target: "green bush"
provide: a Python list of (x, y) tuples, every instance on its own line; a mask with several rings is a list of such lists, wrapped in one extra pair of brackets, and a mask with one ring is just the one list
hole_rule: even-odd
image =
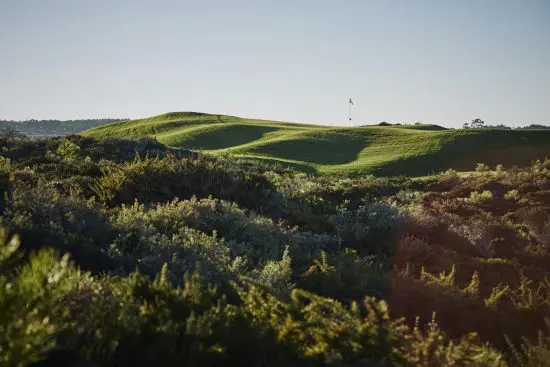
[(320, 295), (334, 298), (344, 301), (358, 300), (362, 299), (366, 296), (376, 297), (380, 299), (385, 296), (389, 285), (389, 280), (381, 264), (371, 258), (359, 257), (356, 252), (350, 249), (344, 251), (336, 254), (329, 254), (322, 252), (321, 257), (315, 260), (313, 265), (302, 276), (297, 285), (302, 288)]
[(137, 231), (141, 233), (148, 232), (149, 237), (152, 233), (165, 234), (170, 236), (177, 232), (183, 225), (200, 231), (207, 234), (212, 234), (225, 239), (233, 257), (239, 256), (245, 258), (250, 266), (254, 267), (267, 261), (280, 259), (283, 255), (284, 250), (288, 245), (291, 257), (300, 262), (308, 262), (323, 249), (336, 248), (336, 240), (332, 235), (302, 232), (275, 222), (271, 219), (243, 209), (234, 203), (210, 198), (198, 199), (194, 197), (188, 200), (175, 200), (162, 204), (158, 204), (148, 209), (142, 204), (135, 203), (130, 206), (123, 205), (121, 209), (113, 218), (113, 223), (124, 231), (132, 227), (131, 233)]
[(56, 248), (65, 253), (70, 253), (77, 263), (87, 269), (97, 271), (111, 270), (117, 261), (108, 256), (106, 251), (115, 233), (107, 218), (105, 210), (92, 200), (86, 200), (77, 196), (63, 195), (50, 185), (40, 183), (34, 188), (28, 188), (24, 186), (17, 187), (12, 191), (1, 219), (4, 225), (20, 234), (27, 249), (38, 249), (44, 247)]
[(260, 271), (253, 272), (254, 275), (259, 283), (267, 287), (275, 294), (284, 295), (288, 294), (291, 287), (292, 270), (291, 265), (291, 260), (287, 246), (280, 261), (275, 261), (271, 260), (266, 263)]
[(175, 197), (186, 198), (193, 196), (206, 197), (210, 195), (237, 202), (247, 207), (254, 208), (259, 206), (265, 191), (269, 191), (271, 186), (267, 180), (258, 173), (241, 170), (226, 171), (221, 161), (201, 156), (196, 159), (178, 158), (172, 154), (164, 158), (154, 157), (136, 158), (131, 162), (123, 164), (113, 164), (106, 163), (102, 168), (102, 175), (98, 180), (94, 188), (98, 198), (110, 205), (127, 204), (131, 203), (136, 199), (144, 203), (151, 203), (171, 200)]
[(19, 244), (18, 236), (8, 239), (6, 230), (2, 229), (0, 235), (0, 366), (24, 366), (44, 358), (48, 352), (56, 347), (56, 337), (68, 327), (70, 323), (58, 322), (63, 317), (64, 307), (63, 303), (65, 295), (72, 289), (76, 289), (81, 285), (91, 280), (88, 276), (77, 271), (69, 265), (67, 255), (60, 259), (53, 250), (43, 250), (31, 253), (23, 266), (17, 266), (21, 260), (18, 250)]
[(226, 241), (215, 236), (208, 235), (200, 231), (186, 226), (185, 217), (182, 212), (182, 206), (183, 202), (175, 201), (167, 204), (160, 204), (148, 210), (141, 204), (135, 203), (131, 206), (124, 206), (112, 217), (111, 221), (118, 234), (110, 248), (110, 254), (128, 258), (131, 263), (138, 263), (142, 266), (142, 270), (153, 276), (159, 272), (164, 264), (168, 264), (168, 269), (172, 280), (177, 281), (181, 280), (185, 272), (192, 271), (199, 265), (211, 280), (229, 272), (230, 264), (229, 248)]
[(485, 205), (489, 203), (493, 200), (493, 194), (492, 192), (488, 190), (484, 190), (484, 191), (480, 193), (481, 192), (474, 191), (470, 193), (470, 196), (467, 201), (474, 205)]
[(371, 254), (380, 255), (387, 258), (392, 256), (392, 246), (398, 226), (403, 221), (404, 216), (395, 208), (386, 204), (378, 202), (372, 202), (360, 206), (355, 210), (340, 209), (338, 213), (330, 218), (331, 223), (332, 223), (339, 238), (345, 247), (351, 247), (356, 249), (362, 254)]

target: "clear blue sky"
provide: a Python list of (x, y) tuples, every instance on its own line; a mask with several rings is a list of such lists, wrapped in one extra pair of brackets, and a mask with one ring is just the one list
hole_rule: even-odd
[(347, 123), (348, 96), (354, 99), (354, 123), (401, 122), (419, 121), (456, 127), (478, 116), (490, 124), (522, 125), (531, 123), (550, 124), (550, 0), (443, 0), (423, 1), (317, 0), (241, 1), (39, 0), (0, 0), (0, 118), (17, 119), (37, 118), (142, 117), (172, 111), (197, 111), (259, 118), (343, 125)]

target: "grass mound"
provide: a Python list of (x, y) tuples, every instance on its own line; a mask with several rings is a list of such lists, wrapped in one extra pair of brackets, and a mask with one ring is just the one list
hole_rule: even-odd
[(428, 175), (451, 168), (460, 170), (469, 169), (479, 162), (493, 166), (497, 164), (529, 166), (533, 161), (550, 157), (550, 131), (509, 131), (485, 129), (473, 130), (452, 130), (436, 125), (368, 126), (345, 128), (279, 122), (191, 112), (175, 112), (144, 119), (123, 121), (87, 130), (83, 135), (99, 138), (111, 137), (135, 139), (147, 136), (156, 138), (159, 142), (174, 147), (206, 151), (217, 154), (229, 152), (240, 157), (255, 159), (266, 159), (311, 172), (351, 175), (375, 174), (389, 176), (402, 175), (421, 176)]

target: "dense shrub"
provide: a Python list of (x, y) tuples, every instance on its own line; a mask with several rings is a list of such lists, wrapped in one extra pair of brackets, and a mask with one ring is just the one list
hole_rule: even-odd
[(300, 261), (308, 261), (322, 249), (334, 249), (338, 245), (335, 237), (327, 234), (316, 234), (309, 232), (300, 232), (295, 229), (287, 227), (280, 223), (276, 223), (271, 219), (243, 209), (234, 203), (211, 198), (198, 199), (194, 197), (188, 200), (175, 200), (146, 209), (144, 205), (137, 202), (130, 206), (123, 205), (121, 209), (113, 219), (116, 224), (123, 227), (126, 232), (133, 225), (133, 231), (146, 231), (147, 225), (151, 226), (148, 232), (162, 234), (171, 235), (179, 231), (182, 226), (187, 226), (227, 240), (227, 246), (231, 251), (231, 257), (239, 256), (245, 258), (249, 265), (254, 266), (260, 263), (281, 258), (287, 245), (293, 259)]
[(131, 162), (124, 164), (105, 164), (102, 168), (102, 174), (94, 187), (95, 192), (98, 198), (109, 205), (128, 204), (137, 199), (141, 202), (148, 203), (171, 200), (175, 197), (186, 198), (193, 196), (206, 197), (210, 195), (237, 202), (247, 207), (254, 208), (259, 207), (262, 200), (269, 191), (271, 186), (265, 178), (254, 172), (247, 172), (243, 170), (228, 171), (224, 170), (224, 166), (215, 159), (202, 156), (196, 159), (186, 159), (170, 155), (163, 159), (146, 157), (142, 159), (138, 157)]
[(69, 265), (67, 256), (59, 258), (53, 250), (42, 250), (37, 253), (32, 253), (22, 267), (16, 266), (20, 263), (19, 241), (18, 237), (7, 238), (7, 231), (1, 229), (0, 235), (0, 366), (24, 366), (43, 358), (48, 351), (53, 350), (56, 346), (56, 336), (60, 335), (69, 324), (60, 320), (64, 319), (62, 302), (67, 293), (91, 281), (88, 276), (77, 271)]
[(323, 296), (336, 298), (342, 301), (360, 300), (367, 295), (381, 298), (386, 294), (388, 285), (387, 276), (381, 264), (373, 258), (358, 257), (357, 253), (349, 248), (344, 251), (336, 254), (329, 254), (323, 251), (319, 259), (315, 259), (313, 264), (299, 279), (298, 286)]
[(426, 335), (418, 329), (410, 330), (400, 321), (391, 321), (385, 304), (366, 297), (362, 307), (356, 302), (348, 308), (336, 301), (296, 289), (292, 291), (288, 300), (284, 301), (244, 280), (234, 285), (235, 301), (231, 301), (197, 274), (186, 276), (181, 286), (172, 286), (165, 267), (154, 280), (136, 273), (126, 277), (107, 277), (95, 279), (74, 269), (68, 262), (45, 250), (30, 257), (22, 268), (13, 267), (9, 260), (16, 252), (17, 242), (1, 243), (0, 308), (2, 315), (0, 342), (2, 365), (24, 365), (43, 358), (55, 359), (61, 366), (77, 359), (82, 363), (88, 361), (103, 365), (130, 366), (171, 365), (208, 366), (235, 365), (260, 366), (313, 366), (347, 364), (398, 366), (410, 363), (417, 365), (465, 365), (502, 365), (500, 355), (469, 337), (456, 344), (448, 341), (434, 323)]
[(69, 252), (78, 263), (85, 268), (96, 271), (110, 270), (115, 266), (116, 260), (106, 255), (106, 250), (114, 233), (112, 226), (108, 223), (105, 210), (93, 201), (70, 195), (63, 195), (50, 185), (41, 183), (35, 188), (28, 188), (24, 186), (17, 187), (12, 191), (1, 219), (11, 230), (20, 234), (27, 249), (37, 249), (43, 247), (53, 247), (65, 252)]
[(381, 255), (387, 257), (392, 257), (391, 245), (395, 239), (398, 227), (403, 219), (402, 214), (395, 208), (383, 203), (377, 202), (363, 204), (355, 210), (340, 209), (338, 213), (331, 217), (331, 222), (339, 238), (346, 247), (350, 247), (358, 249), (360, 253)]
[[(516, 346), (522, 342), (521, 335), (533, 340), (537, 337), (536, 331), (550, 312), (548, 304), (548, 283), (550, 254), (547, 249), (548, 204), (543, 193), (550, 181), (547, 163), (537, 162), (531, 168), (507, 170), (500, 166), (495, 172), (484, 167), (479, 172), (461, 176), (449, 173), (439, 176), (438, 181), (429, 183), (428, 189), (438, 192), (426, 192), (420, 200), (410, 201), (408, 218), (400, 230), (400, 237), (394, 258), (396, 267), (408, 274), (406, 279), (395, 275), (389, 296), (391, 307), (397, 315), (411, 317), (437, 311), (441, 327), (453, 336), (458, 336), (469, 330), (476, 330), (485, 339), (506, 350), (505, 333)], [(404, 202), (399, 197), (393, 202)]]

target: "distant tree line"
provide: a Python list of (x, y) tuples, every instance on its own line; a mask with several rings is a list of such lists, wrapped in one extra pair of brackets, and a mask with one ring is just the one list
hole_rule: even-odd
[(484, 121), (479, 118), (475, 118), (469, 123), (467, 122), (463, 124), (463, 128), (467, 129), (486, 128), (492, 129), (515, 130), (533, 130), (550, 129), (550, 126), (546, 125), (536, 124), (531, 124), (526, 126), (518, 127), (511, 127), (503, 124), (493, 125), (486, 125)]
[(123, 120), (121, 119), (100, 118), (98, 119), (57, 120), (52, 119), (46, 120), (39, 120), (33, 119), (20, 121), (0, 119), (0, 130), (12, 130), (31, 137), (52, 136), (62, 136), (71, 134), (75, 134), (94, 127)]
[[(487, 125), (481, 118), (477, 118), (465, 123), (461, 126), (465, 129), (478, 129), (482, 128), (491, 129), (514, 130), (541, 130), (550, 129), (550, 125), (532, 124), (526, 126), (516, 127), (511, 127), (504, 124), (492, 125)], [(421, 122), (409, 123), (391, 123), (383, 121), (373, 126), (419, 126), (423, 124)], [(368, 125), (360, 125), (363, 126), (370, 126)]]

